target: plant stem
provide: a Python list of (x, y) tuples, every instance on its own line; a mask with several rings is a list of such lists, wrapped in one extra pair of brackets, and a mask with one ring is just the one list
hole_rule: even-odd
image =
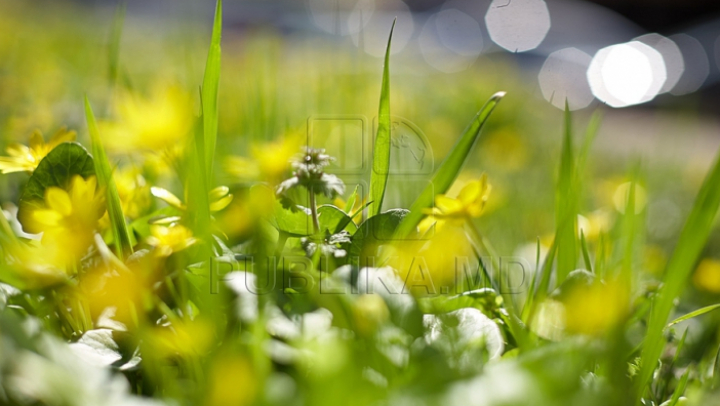
[(315, 194), (313, 190), (309, 190), (309, 200), (311, 212), (311, 215), (313, 223), (313, 234), (316, 235), (319, 233), (320, 226), (319, 225), (317, 209), (316, 200)]

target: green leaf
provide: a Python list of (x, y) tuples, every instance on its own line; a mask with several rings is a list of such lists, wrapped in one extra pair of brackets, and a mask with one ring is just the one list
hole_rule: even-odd
[(372, 217), (365, 221), (359, 226), (357, 231), (353, 236), (351, 245), (349, 251), (349, 258), (360, 258), (365, 259), (371, 256), (375, 257), (380, 246), (392, 242), (398, 227), (403, 219), (407, 216), (409, 212), (403, 209), (392, 209)]
[(636, 404), (640, 404), (641, 399), (656, 367), (658, 360), (662, 353), (665, 341), (662, 336), (669, 316), (674, 306), (674, 301), (680, 294), (685, 287), (688, 278), (693, 270), (702, 250), (706, 244), (716, 216), (720, 203), (720, 159), (716, 158), (715, 163), (706, 177), (697, 196), (691, 212), (687, 219), (673, 253), (668, 262), (665, 272), (662, 287), (654, 298), (652, 311), (650, 316), (641, 356), (641, 368), (636, 381)]
[(686, 320), (705, 314), (720, 308), (720, 304), (713, 305), (707, 306), (686, 314), (674, 320), (667, 325), (667, 327), (670, 327)]
[(347, 200), (345, 206), (345, 212), (349, 214), (351, 214), (353, 210), (355, 204), (358, 198), (360, 192), (359, 191), (360, 185), (357, 185), (352, 193)]
[(298, 210), (294, 211), (283, 208), (280, 202), (276, 201), (275, 203), (274, 214), (271, 222), (274, 227), (280, 231), (288, 234), (293, 237), (300, 237), (312, 234), (311, 218), (309, 214), (302, 210)]
[(206, 175), (209, 181), (212, 177), (212, 170), (216, 145), (218, 125), (218, 93), (221, 63), (221, 45), (222, 23), (222, 0), (217, 0), (211, 42), (207, 58), (203, 80), (202, 89), (202, 98), (204, 149), (204, 163), (206, 167)]
[(480, 131), (494, 109), (506, 92), (498, 92), (490, 98), (477, 114), (434, 175), (430, 183), (421, 193), (411, 206), (409, 214), (405, 218), (396, 233), (396, 239), (404, 239), (413, 232), (424, 216), (423, 209), (433, 206), (435, 195), (447, 192), (461, 170), (474, 145), (479, 137)]
[(340, 209), (332, 205), (323, 205), (318, 208), (319, 222), (321, 231), (328, 230), (331, 234), (335, 234), (343, 230), (346, 230), (352, 234), (357, 230), (357, 226), (352, 221), (349, 215)]
[(116, 254), (122, 260), (126, 255), (131, 255), (133, 251), (132, 245), (128, 228), (115, 182), (112, 175), (112, 170), (100, 138), (95, 118), (89, 102), (86, 96), (85, 101), (85, 110), (88, 127), (93, 149), (95, 173), (97, 174), (98, 182), (99, 186), (105, 190), (108, 214), (111, 222)]
[(75, 142), (67, 142), (57, 146), (41, 161), (23, 189), (19, 203), (18, 219), (22, 225), (25, 232), (32, 233), (37, 233), (41, 231), (34, 228), (29, 220), (30, 211), (34, 208), (44, 207), (44, 198), (46, 189), (53, 186), (67, 189), (73, 176), (77, 175), (87, 178), (95, 175), (93, 159), (83, 146)]
[(440, 295), (423, 298), (418, 299), (418, 304), (423, 313), (432, 314), (448, 313), (463, 308), (471, 307), (482, 311), (487, 314), (491, 314), (499, 309), (497, 300), (498, 296), (497, 292), (490, 288), (481, 288), (463, 292), (463, 293), (451, 296)]
[(371, 175), (370, 192), (370, 196), (369, 200), (372, 201), (369, 211), (369, 216), (371, 217), (379, 214), (381, 210), (388, 178), (390, 162), (391, 142), (391, 134), (390, 125), (391, 121), (390, 112), (389, 60), (393, 30), (397, 19), (394, 19), (389, 36), (385, 56), (378, 116), (378, 126), (373, 151), (373, 167)]
[(720, 382), (720, 347), (719, 347), (716, 354), (714, 358), (714, 363), (713, 367), (712, 380), (711, 386), (713, 389), (717, 387)]

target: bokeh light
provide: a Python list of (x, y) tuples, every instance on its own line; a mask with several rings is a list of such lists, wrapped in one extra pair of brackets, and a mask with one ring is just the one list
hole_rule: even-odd
[(664, 84), (661, 88), (659, 93), (665, 93), (670, 91), (677, 83), (684, 72), (685, 66), (683, 56), (678, 46), (671, 39), (655, 33), (651, 33), (636, 38), (635, 40), (643, 43), (657, 50), (662, 55), (666, 70), (666, 79)]
[[(361, 30), (353, 30), (352, 36), (352, 40), (355, 45), (361, 48), (367, 53), (376, 57), (383, 57), (388, 40), (389, 30), (392, 25), (394, 19), (398, 18), (393, 35), (391, 50), (391, 54), (396, 54), (402, 51), (406, 46), (412, 37), (414, 32), (414, 19), (408, 7), (401, 0), (390, 0), (382, 3), (382, 10), (378, 8), (371, 14), (369, 20), (365, 21)], [(360, 18), (358, 16), (350, 18), (349, 22), (354, 27), (360, 26)]]
[(430, 17), (426, 22), (420, 34), (418, 39), (421, 52), (426, 62), (437, 70), (448, 73), (462, 71), (475, 61), (482, 51), (483, 41), (480, 25), (474, 18), (456, 9), (446, 9)]
[(550, 15), (546, 3), (542, 0), (494, 0), (490, 6), (485, 18), (490, 37), (496, 44), (512, 52), (522, 52), (534, 49), (542, 42), (550, 29), (551, 25)]
[(592, 59), (590, 55), (576, 48), (565, 48), (550, 54), (541, 68), (538, 78), (543, 97), (552, 104), (560, 109), (564, 109), (566, 99), (570, 110), (576, 110), (587, 107), (594, 99), (587, 78), (586, 73)]
[(669, 92), (674, 95), (683, 95), (697, 91), (705, 82), (709, 74), (709, 61), (708, 56), (702, 44), (696, 39), (689, 35), (681, 33), (669, 37), (677, 44), (683, 56), (685, 67), (684, 71), (676, 85)]
[(588, 69), (587, 76), (593, 94), (600, 100), (613, 107), (623, 107), (646, 102), (652, 100), (658, 93), (664, 84), (667, 76), (664, 62), (661, 53), (647, 45), (637, 41), (614, 45), (602, 49), (596, 53)]

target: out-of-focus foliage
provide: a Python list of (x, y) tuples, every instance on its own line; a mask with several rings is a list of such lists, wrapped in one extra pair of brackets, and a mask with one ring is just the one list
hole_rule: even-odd
[[(522, 85), (521, 72), (507, 60), (482, 57), (469, 70), (454, 74), (420, 73), (402, 52), (382, 62), (346, 44), (268, 31), (239, 31), (225, 25), (220, 52), (220, 19), (211, 38), (211, 26), (174, 18), (151, 20), (46, 1), (41, 8), (23, 2), (0, 0), (0, 140), (8, 153), (0, 159), (0, 200), (0, 403), (62, 405), (252, 405), (424, 404), (431, 405), (715, 405), (720, 381), (719, 347), (720, 238), (711, 220), (717, 210), (717, 167), (700, 190), (704, 174), (683, 162), (636, 161), (591, 148), (597, 121), (580, 114), (564, 118)], [(390, 150), (372, 148), (378, 111)], [(387, 182), (375, 180), (372, 195), (369, 186), (373, 169), (387, 170)], [(97, 136), (90, 137), (96, 123), (81, 101), (86, 93), (97, 116)], [(219, 77), (217, 105), (211, 98)], [(439, 189), (427, 185), (434, 175)]]

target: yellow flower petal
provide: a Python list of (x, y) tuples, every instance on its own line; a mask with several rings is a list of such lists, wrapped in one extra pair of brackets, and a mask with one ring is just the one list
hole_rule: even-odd
[(29, 141), (29, 145), (30, 149), (31, 149), (37, 153), (44, 155), (45, 143), (42, 134), (37, 130), (32, 133)]
[(30, 150), (27, 146), (17, 143), (12, 143), (5, 149), (10, 156), (15, 157), (22, 158), (26, 160), (32, 160), (32, 155)]
[(64, 127), (58, 130), (52, 137), (47, 144), (48, 150), (51, 150), (61, 143), (74, 141), (76, 138), (76, 131), (70, 131)]
[(441, 226), (442, 220), (438, 220), (435, 216), (427, 216), (417, 226), (419, 234), (423, 235), (426, 233), (434, 226), (438, 227)]
[(4, 173), (9, 173), (27, 171), (31, 171), (34, 169), (34, 165), (22, 160), (17, 158), (5, 157), (0, 157), (0, 172)]
[(458, 195), (458, 200), (467, 205), (476, 201), (481, 194), (482, 188), (481, 181), (473, 181), (465, 185)]
[(443, 214), (447, 215), (456, 214), (462, 210), (462, 203), (458, 200), (449, 197), (445, 195), (437, 195), (435, 199), (435, 205)]
[(63, 217), (60, 213), (54, 210), (48, 209), (40, 209), (33, 211), (32, 216), (34, 221), (44, 226), (54, 227), (59, 224)]
[(213, 189), (209, 192), (209, 197), (210, 201), (213, 201), (218, 200), (226, 196), (229, 192), (229, 188), (226, 186), (220, 186)]
[(62, 216), (69, 216), (72, 212), (72, 203), (70, 197), (66, 191), (57, 187), (50, 187), (46, 189), (45, 201), (47, 205), (50, 209), (55, 211)]
[(177, 197), (169, 191), (165, 189), (157, 187), (151, 187), (151, 191), (152, 195), (164, 201), (170, 205), (180, 210), (185, 210), (185, 207), (178, 197)]
[(220, 199), (210, 203), (210, 211), (216, 212), (221, 210), (228, 206), (232, 201), (233, 199), (233, 194), (229, 194), (224, 197)]

